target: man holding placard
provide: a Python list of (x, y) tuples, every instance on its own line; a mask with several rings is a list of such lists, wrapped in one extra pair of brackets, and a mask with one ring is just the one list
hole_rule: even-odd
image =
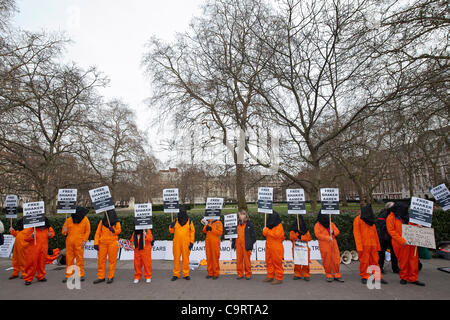
[(48, 220), (45, 216), (45, 209), (44, 202), (37, 202), (33, 203), (25, 203), (23, 207), (23, 222), (25, 231), (24, 234), (24, 238), (29, 244), (24, 265), (24, 273), (23, 278), (26, 285), (30, 285), (35, 276), (39, 282), (43, 282), (47, 281), (45, 277), (46, 273), (45, 269), (47, 254), (48, 256), (48, 240), (54, 237), (55, 233)]
[(446, 211), (450, 209), (450, 192), (445, 184), (442, 184), (430, 190), (431, 194), (433, 195), (436, 200), (437, 203), (441, 206), (444, 211)]
[(387, 230), (392, 238), (392, 244), (399, 263), (400, 270), (399, 274), (401, 284), (405, 285), (409, 282), (420, 286), (424, 286), (426, 285), (418, 280), (418, 271), (419, 259), (416, 246), (408, 245), (406, 239), (404, 239), (402, 233), (403, 225), (414, 225), (409, 221), (408, 206), (409, 205), (401, 203), (397, 203), (392, 207), (391, 212), (386, 221)]
[(218, 279), (220, 271), (219, 259), (220, 257), (220, 246), (221, 242), (220, 239), (223, 232), (223, 226), (221, 221), (217, 219), (212, 220), (210, 215), (209, 220), (206, 216), (202, 219), (203, 229), (203, 233), (206, 233), (205, 245), (207, 264), (207, 272), (208, 274), (206, 278), (208, 279), (212, 278), (214, 280)]
[(152, 248), (154, 241), (151, 230), (152, 226), (152, 206), (151, 202), (146, 204), (135, 204), (135, 230), (130, 240), (134, 243), (134, 283), (137, 284), (141, 279), (143, 274), (142, 271), (142, 267), (144, 270), (144, 277), (147, 283), (151, 283), (152, 277)]

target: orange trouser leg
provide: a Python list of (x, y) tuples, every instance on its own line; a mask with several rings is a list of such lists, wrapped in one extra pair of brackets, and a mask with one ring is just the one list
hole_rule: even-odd
[(134, 279), (136, 280), (140, 280), (142, 277), (142, 273), (143, 257), (140, 251), (141, 250), (135, 249), (134, 254), (134, 268), (135, 272), (134, 273)]
[(184, 245), (181, 252), (182, 254), (182, 273), (183, 277), (185, 277), (189, 276), (190, 269), (189, 268), (189, 259), (190, 251), (188, 247), (188, 245)]
[(276, 280), (283, 280), (284, 274), (283, 261), (284, 253), (284, 249), (282, 248), (277, 248), (276, 250), (272, 249), (272, 262), (273, 264), (276, 277), (275, 276)]
[(302, 277), (302, 266), (300, 265), (294, 265), (294, 276), (296, 277), (300, 277), (298, 278)]
[(173, 272), (173, 276), (180, 278), (180, 266), (181, 250), (180, 246), (178, 243), (174, 243), (173, 246), (174, 265)]
[[(368, 247), (370, 248), (365, 248), (363, 249), (361, 257), (359, 257), (360, 263), (360, 275), (362, 279), (369, 279), (370, 275), (367, 271), (368, 267), (371, 266), (379, 266), (378, 262), (379, 260), (377, 249), (373, 247)], [(381, 279), (381, 271), (379, 275)], [(372, 272), (375, 273), (375, 270)]]
[(26, 254), (24, 262), (24, 266), (23, 279), (26, 282), (32, 282), (33, 279), (36, 273), (37, 265), (36, 266), (37, 260), (37, 253), (38, 255), (37, 247), (32, 244), (33, 245), (30, 245), (26, 251)]
[(273, 279), (274, 277), (275, 279), (275, 269), (273, 261), (273, 258), (271, 253), (271, 249), (266, 247), (265, 253), (265, 257), (267, 273), (267, 278)]
[(310, 276), (310, 269), (309, 265), (307, 266), (299, 266), (301, 267), (300, 270), (302, 276), (306, 278), (309, 278)]
[(322, 258), (323, 266), (326, 274), (326, 278), (340, 278), (341, 274), (339, 273), (340, 263), (340, 253), (335, 243), (333, 246), (329, 243), (320, 245), (320, 250)]
[(46, 272), (45, 268), (46, 264), (46, 261), (48, 253), (48, 247), (45, 247), (41, 249), (38, 255), (37, 272), (37, 276), (35, 277), (39, 280), (43, 280), (41, 279), (45, 278)]
[(144, 275), (145, 279), (152, 279), (152, 261), (151, 254), (152, 250), (151, 246), (149, 246), (145, 248), (143, 252), (143, 257)]
[(68, 278), (73, 274), (73, 270), (72, 272), (68, 272), (68, 268), (74, 265), (75, 260), (74, 262), (75, 257), (74, 250), (72, 243), (66, 241), (66, 278)]
[[(409, 260), (408, 267), (408, 281), (413, 282), (419, 281), (418, 280), (418, 275), (419, 271), (418, 266), (419, 260), (419, 256), (418, 249), (416, 252), (414, 246), (409, 246), (409, 257), (408, 262)], [(415, 257), (414, 253), (416, 253)]]
[(113, 279), (115, 275), (115, 270), (117, 262), (117, 256), (119, 248), (118, 249), (118, 244), (117, 242), (113, 242), (108, 244), (108, 277), (109, 279)]
[(410, 282), (414, 282), (418, 280), (418, 250), (414, 257), (415, 248), (414, 246), (406, 245), (404, 246), (395, 246), (394, 248), (398, 261), (400, 270), (399, 275), (402, 280), (405, 280)]
[(218, 243), (208, 243), (206, 246), (207, 268), (208, 274), (210, 276), (219, 276), (220, 270), (219, 264), (220, 254), (220, 242)]
[(97, 275), (98, 279), (105, 279), (106, 275), (106, 260), (108, 252), (108, 248), (107, 245), (103, 244), (99, 244), (98, 257), (98, 266)]
[(80, 272), (80, 277), (84, 277), (85, 276), (84, 263), (84, 248), (80, 245), (82, 244), (77, 244), (79, 245), (75, 246), (75, 254), (76, 264), (79, 268)]
[(331, 249), (329, 245), (322, 245), (321, 247), (320, 245), (320, 250), (322, 261), (326, 276), (326, 278), (333, 278), (332, 271), (331, 257), (330, 253), (330, 249)]
[(19, 276), (21, 269), (20, 259), (19, 254), (19, 249), (17, 245), (14, 245), (13, 253), (12, 258), (12, 263), (13, 271), (11, 276)]
[(207, 265), (207, 272), (209, 276), (214, 276), (214, 262), (212, 257), (213, 255), (211, 245), (210, 243), (206, 243), (205, 246), (206, 255)]
[(251, 251), (249, 251), (245, 250), (245, 248), (244, 244), (240, 245), (236, 244), (236, 257), (237, 273), (239, 277), (243, 277), (245, 272), (245, 277), (251, 277), (252, 273), (251, 266)]
[(331, 262), (332, 266), (332, 272), (334, 272), (334, 275), (332, 275), (336, 278), (341, 278), (340, 269), (340, 254), (336, 241), (333, 241), (333, 244), (331, 249), (332, 255), (330, 264)]

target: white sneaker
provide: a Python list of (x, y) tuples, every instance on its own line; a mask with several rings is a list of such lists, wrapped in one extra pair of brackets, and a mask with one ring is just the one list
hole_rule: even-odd
[(134, 280), (134, 284), (136, 284), (140, 282), (138, 281), (140, 280), (136, 279)]
[(151, 279), (147, 279), (146, 282), (147, 283), (151, 283)]

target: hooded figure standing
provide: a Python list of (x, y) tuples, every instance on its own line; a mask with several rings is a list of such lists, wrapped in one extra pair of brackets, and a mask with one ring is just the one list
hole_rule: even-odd
[(8, 232), (15, 237), (14, 247), (13, 252), (12, 259), (12, 263), (13, 271), (9, 279), (14, 279), (18, 278), (20, 273), (22, 273), (22, 278), (24, 274), (24, 265), (26, 257), (26, 252), (28, 247), (30, 243), (25, 240), (25, 233), (23, 227), (23, 218), (18, 220), (17, 226), (17, 230), (15, 230), (11, 227)]
[(219, 277), (220, 269), (219, 261), (220, 255), (220, 238), (223, 233), (223, 223), (219, 220), (208, 220), (206, 225), (204, 226), (203, 231), (206, 235), (205, 244), (206, 255), (207, 261), (207, 270), (208, 274), (206, 278), (215, 280)]
[(102, 220), (98, 225), (94, 240), (94, 247), (98, 252), (98, 264), (97, 279), (92, 283), (97, 284), (105, 281), (106, 269), (106, 263), (108, 258), (108, 276), (107, 283), (109, 284), (113, 282), (119, 247), (118, 246), (118, 236), (121, 232), (121, 226), (115, 210), (109, 210), (104, 216)]
[(418, 247), (406, 244), (406, 240), (402, 236), (402, 225), (407, 224), (417, 226), (409, 221), (408, 204), (397, 203), (391, 208), (391, 212), (386, 220), (386, 224), (388, 232), (392, 238), (392, 245), (398, 260), (400, 271), (399, 270), (400, 282), (402, 284), (406, 284), (409, 282), (420, 286), (424, 286), (426, 285), (418, 280), (419, 264), (419, 255), (416, 249)]
[(136, 230), (136, 228), (130, 240), (134, 243), (135, 250), (134, 251), (134, 283), (138, 283), (142, 277), (142, 268), (144, 268), (144, 277), (147, 283), (151, 283), (152, 275), (152, 257), (151, 259), (152, 247), (154, 242), (152, 233), (150, 229), (144, 230)]
[[(302, 216), (298, 215), (299, 222), (295, 221), (292, 225), (290, 229), (290, 239), (293, 244), (293, 256), (294, 254), (294, 250), (296, 241), (301, 241), (306, 245), (308, 252), (308, 265), (306, 266), (298, 265), (294, 265), (294, 280), (298, 280), (304, 278), (305, 282), (310, 280), (310, 270), (309, 266), (310, 262), (310, 249), (307, 243), (312, 240), (310, 233), (307, 229), (306, 224)], [(300, 229), (297, 228), (300, 227)]]
[(326, 280), (331, 283), (333, 279), (339, 282), (344, 282), (341, 277), (341, 274), (339, 273), (340, 263), (340, 253), (336, 239), (336, 237), (340, 234), (339, 230), (333, 222), (330, 223), (330, 219), (329, 215), (325, 215), (319, 212), (317, 222), (315, 225), (314, 231), (315, 235), (319, 242), (319, 247), (322, 259), (323, 265), (326, 275)]
[(189, 260), (190, 252), (193, 246), (195, 239), (195, 230), (194, 226), (192, 222), (188, 217), (186, 209), (183, 207), (181, 207), (178, 214), (176, 221), (172, 222), (169, 227), (169, 233), (174, 234), (173, 243), (173, 251), (174, 261), (173, 276), (171, 280), (174, 281), (180, 278), (180, 256), (182, 260), (182, 274), (184, 279), (190, 280), (189, 271)]
[[(378, 253), (381, 249), (379, 240), (375, 224), (375, 216), (372, 208), (370, 205), (362, 208), (360, 215), (355, 218), (353, 225), (353, 232), (359, 259), (360, 261), (360, 274), (362, 283), (366, 284), (370, 276), (367, 270), (369, 266), (378, 266), (379, 257)], [(388, 283), (381, 277), (381, 268), (380, 273), (375, 275), (376, 281), (381, 279), (381, 283), (386, 284)]]
[(69, 267), (73, 266), (76, 259), (76, 265), (79, 269), (80, 274), (79, 274), (81, 282), (85, 280), (84, 261), (84, 247), (89, 238), (91, 230), (89, 219), (86, 216), (89, 211), (88, 209), (81, 207), (77, 207), (75, 212), (65, 222), (62, 229), (62, 235), (67, 236), (66, 241), (66, 274), (63, 280), (64, 284), (70, 276), (71, 277), (74, 271), (69, 272)]
[(267, 277), (263, 282), (272, 282), (274, 285), (282, 283), (284, 274), (283, 264), (284, 252), (283, 241), (285, 237), (281, 219), (278, 213), (274, 211), (271, 215), (270, 213), (267, 221), (266, 228), (263, 229), (263, 234), (266, 238), (265, 256), (267, 272)]
[(48, 253), (48, 239), (54, 238), (55, 233), (49, 222), (48, 218), (45, 218), (45, 225), (42, 227), (24, 229), (24, 240), (29, 243), (28, 247), (25, 254), (24, 270), (23, 277), (26, 285), (30, 285), (34, 277), (40, 282), (45, 282), (47, 281), (45, 277), (46, 273), (45, 269)]

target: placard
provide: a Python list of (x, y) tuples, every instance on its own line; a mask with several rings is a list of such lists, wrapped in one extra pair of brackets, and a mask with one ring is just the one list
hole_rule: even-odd
[(238, 226), (238, 215), (236, 214), (229, 214), (224, 216), (224, 239), (230, 239), (237, 238), (238, 234), (237, 228)]
[(59, 189), (58, 193), (57, 208), (57, 213), (65, 214), (69, 214), (76, 213), (77, 195), (77, 189)]
[(45, 226), (45, 205), (43, 201), (40, 202), (26, 203), (23, 206), (23, 224), (24, 229)]
[(265, 187), (261, 187), (259, 188), (258, 189), (258, 213), (272, 214), (273, 212), (273, 188)]
[(18, 198), (17, 195), (8, 195), (7, 194), (5, 203), (6, 207), (6, 218), (11, 219), (16, 219), (17, 217)]
[(442, 184), (430, 190), (431, 193), (436, 200), (437, 203), (442, 207), (444, 211), (448, 211), (450, 208), (450, 192), (445, 184)]
[(408, 245), (417, 246), (427, 248), (436, 249), (435, 237), (433, 228), (422, 228), (404, 224), (402, 226), (402, 237), (406, 240)]
[(164, 188), (163, 193), (164, 213), (178, 213), (179, 211), (179, 196), (178, 189), (176, 188), (174, 189), (165, 189)]
[(135, 230), (143, 230), (152, 229), (152, 206), (151, 202), (146, 204), (135, 204), (135, 208), (134, 209), (135, 213), (134, 222), (135, 226)]
[(287, 189), (286, 192), (288, 208), (288, 214), (306, 214), (306, 210), (305, 197), (304, 189)]
[(4, 244), (0, 246), (0, 258), (10, 258), (12, 253), (13, 248), (15, 241), (15, 237), (11, 235), (4, 235)]
[(413, 223), (421, 225), (427, 227), (431, 227), (432, 222), (433, 210), (433, 202), (431, 201), (415, 197), (412, 197), (411, 200), (410, 213), (410, 217), (409, 221)]
[(205, 210), (205, 219), (208, 220), (220, 220), (221, 213), (223, 205), (224, 199), (222, 198), (207, 198), (207, 200)]
[(111, 210), (115, 209), (109, 188), (108, 186), (104, 186), (96, 189), (90, 190), (89, 191), (90, 196), (96, 213), (97, 214)]
[(294, 264), (296, 265), (307, 266), (309, 265), (308, 258), (308, 248), (306, 243), (301, 241), (295, 241), (294, 254)]
[(322, 188), (320, 189), (321, 197), (321, 213), (324, 214), (340, 214), (339, 205), (339, 189), (337, 188)]

